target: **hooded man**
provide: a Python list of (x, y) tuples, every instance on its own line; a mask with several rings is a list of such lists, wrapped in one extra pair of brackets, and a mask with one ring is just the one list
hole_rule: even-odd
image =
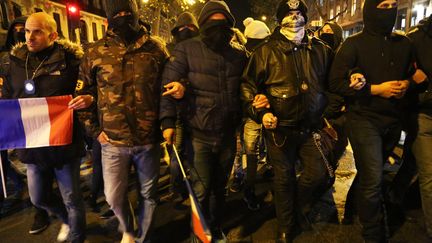
[[(81, 119), (89, 135), (100, 142), (102, 149), (102, 167), (106, 200), (119, 221), (119, 229), (123, 233), (121, 243), (138, 242), (143, 242), (150, 239), (150, 229), (156, 204), (156, 190), (159, 172), (159, 137), (160, 133), (157, 119), (162, 70), (168, 55), (165, 46), (149, 35), (145, 28), (139, 25), (138, 20), (137, 3), (133, 0), (105, 0), (106, 12), (110, 28), (104, 38), (90, 45), (80, 67), (80, 79), (81, 89), (77, 90), (77, 94), (91, 94), (94, 98), (96, 104), (81, 114)], [(127, 198), (129, 171), (133, 162), (138, 176), (140, 204), (138, 222), (138, 232), (135, 239), (133, 218)]]
[[(236, 130), (241, 118), (241, 109), (239, 97), (240, 77), (246, 62), (246, 54), (244, 50), (237, 49), (230, 45), (233, 34), (234, 18), (225, 2), (214, 0), (210, 0), (203, 7), (198, 19), (200, 34), (199, 38), (192, 38), (177, 44), (164, 70), (163, 81), (165, 91), (161, 100), (159, 116), (162, 124), (163, 134), (169, 145), (173, 142), (175, 123), (177, 116), (177, 103), (181, 108), (181, 118), (184, 123), (184, 129), (188, 134), (192, 148), (193, 160), (193, 165), (197, 174), (192, 174), (193, 186), (215, 239), (221, 239), (225, 238), (221, 229), (225, 196), (225, 187), (233, 163), (236, 150)], [(172, 96), (179, 85), (186, 88), (184, 96)]]
[(26, 16), (23, 16), (16, 18), (11, 24), (8, 30), (5, 46), (4, 45), (3, 51), (10, 51), (14, 45), (21, 42), (25, 42), (25, 33), (24, 26), (27, 19), (27, 17)]
[[(319, 188), (327, 182), (327, 170), (320, 153), (314, 142), (312, 133), (322, 128), (321, 116), (326, 104), (326, 99), (323, 91), (327, 80), (327, 71), (330, 66), (332, 54), (328, 46), (316, 38), (311, 38), (306, 35), (305, 27), (307, 19), (307, 7), (303, 0), (283, 0), (278, 4), (277, 17), (279, 25), (275, 30), (268, 41), (257, 48), (250, 58), (249, 63), (243, 74), (244, 81), (241, 86), (241, 96), (246, 110), (251, 118), (265, 127), (264, 135), (266, 142), (269, 162), (273, 167), (275, 175), (273, 185), (275, 196), (276, 213), (279, 227), (278, 231), (277, 242), (291, 242), (296, 236), (296, 215), (299, 224), (305, 230), (310, 228), (307, 216), (314, 202), (314, 198), (322, 193)], [(260, 93), (265, 94), (270, 102), (270, 107), (257, 109), (252, 106), (254, 95)], [(298, 157), (304, 166), (304, 170), (297, 183), (294, 166)], [(297, 205), (299, 210), (293, 210)]]
[(341, 26), (335, 22), (327, 22), (315, 33), (317, 33), (317, 37), (323, 41), (328, 45), (330, 46), (332, 50), (336, 52), (337, 49), (343, 41), (343, 30)]
[[(199, 35), (199, 30), (197, 21), (195, 17), (192, 13), (188, 12), (183, 12), (177, 17), (177, 21), (175, 27), (171, 31), (172, 36), (174, 37), (174, 41), (167, 45), (167, 49), (171, 54), (173, 52), (176, 45), (191, 38), (193, 38)], [(184, 183), (182, 174), (176, 157), (171, 155), (170, 172), (170, 193), (167, 199), (177, 202), (184, 201), (187, 197), (187, 190)], [(179, 154), (179, 155), (184, 163), (185, 147), (186, 134), (184, 131), (184, 126), (179, 113), (176, 121), (175, 144)]]
[(199, 35), (198, 23), (195, 17), (192, 13), (188, 12), (183, 12), (177, 17), (177, 21), (175, 26), (171, 31), (171, 33), (174, 38), (174, 43), (180, 43), (180, 42), (194, 37)]
[[(420, 191), (427, 235), (431, 241), (432, 239), (432, 166), (432, 152), (431, 154), (432, 140), (430, 135), (432, 132), (432, 86), (431, 82), (432, 78), (432, 62), (430, 57), (432, 56), (432, 49), (430, 48), (432, 45), (432, 15), (421, 21), (417, 27), (412, 31), (408, 35), (414, 44), (417, 67), (426, 73), (428, 82), (424, 82), (428, 89), (419, 95), (418, 111), (417, 124), (418, 130), (412, 147), (412, 151), (414, 155), (418, 169)], [(423, 77), (417, 80), (420, 81), (425, 79)]]
[(359, 33), (349, 37), (342, 45), (337, 53), (331, 69), (330, 80), (330, 90), (346, 98), (347, 106), (347, 134), (352, 146), (358, 174), (358, 212), (362, 229), (363, 238), (367, 242), (380, 242), (385, 241), (385, 232), (383, 224), (383, 215), (381, 198), (384, 162), (399, 140), (401, 132), (401, 120), (403, 112), (401, 105), (410, 84), (408, 80), (413, 73), (413, 64), (412, 59), (413, 51), (408, 38), (404, 36), (392, 33), (397, 14), (397, 0), (366, 0), (363, 9), (364, 29)]

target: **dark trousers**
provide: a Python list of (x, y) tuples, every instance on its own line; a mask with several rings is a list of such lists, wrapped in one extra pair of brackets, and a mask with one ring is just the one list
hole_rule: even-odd
[[(304, 217), (310, 210), (317, 198), (322, 195), (326, 186), (327, 176), (327, 171), (321, 156), (313, 140), (311, 133), (288, 129), (280, 129), (273, 131), (266, 130), (265, 136), (268, 152), (269, 161), (274, 169), (273, 188), (274, 186), (276, 213), (279, 227), (281, 232), (290, 233), (295, 223), (295, 217), (294, 212), (298, 213), (299, 219)], [(296, 184), (295, 162), (299, 158), (303, 166), (303, 171)], [(293, 210), (296, 206), (296, 211)]]
[(192, 179), (194, 183), (193, 188), (196, 194), (197, 198), (201, 205), (205, 216), (210, 226), (211, 230), (217, 230), (221, 225), (225, 200), (225, 187), (233, 164), (234, 156), (235, 158), (236, 140), (235, 133), (234, 133), (221, 139), (203, 139), (192, 136), (191, 138), (194, 158), (193, 163), (194, 170), (192, 174)]
[(364, 239), (368, 240), (379, 241), (384, 239), (385, 233), (383, 226), (383, 212), (382, 208), (383, 202), (382, 193), (383, 167), (384, 163), (398, 141), (401, 133), (401, 129), (399, 125), (389, 126), (380, 129), (369, 121), (365, 119), (360, 120), (352, 118), (348, 118), (347, 125), (347, 133), (352, 146), (356, 165), (358, 173), (357, 176), (358, 181), (357, 200), (359, 218), (363, 228), (362, 232)]
[(101, 149), (101, 145), (97, 139), (94, 139), (92, 145), (92, 168), (93, 172), (92, 175), (91, 193), (94, 197), (96, 199), (99, 193), (99, 192), (103, 191), (103, 179), (102, 166)]

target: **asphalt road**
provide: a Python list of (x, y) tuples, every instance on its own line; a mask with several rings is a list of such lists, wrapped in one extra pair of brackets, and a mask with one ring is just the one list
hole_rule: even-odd
[[(262, 208), (255, 212), (249, 211), (242, 199), (242, 193), (228, 193), (227, 208), (225, 215), (224, 231), (227, 236), (229, 242), (275, 242), (277, 226), (274, 209), (269, 192), (271, 186), (268, 180), (259, 177), (257, 185), (257, 193), (262, 202)], [(0, 243), (41, 243), (56, 242), (56, 238), (61, 222), (56, 218), (51, 218), (51, 223), (47, 230), (37, 235), (30, 235), (28, 231), (33, 219), (33, 210), (30, 205), (28, 195), (24, 194), (24, 199), (8, 212), (3, 212), (0, 219)], [(161, 202), (157, 208), (155, 215), (154, 234), (154, 242), (190, 242), (189, 211), (188, 202), (179, 205), (169, 202)], [(313, 225), (313, 230), (303, 233), (296, 238), (295, 242), (351, 243), (364, 242), (360, 236), (361, 226), (356, 222), (351, 225), (341, 225), (335, 221), (331, 223), (317, 223)], [(115, 218), (105, 220), (99, 219), (99, 213), (93, 212), (87, 207), (87, 242), (104, 243), (120, 241), (121, 236), (117, 231), (117, 224)], [(423, 224), (422, 211), (418, 208), (414, 208), (407, 211), (407, 221), (396, 231), (389, 241), (395, 243), (401, 243), (405, 242), (420, 243), (428, 242), (426, 236)], [(352, 182), (355, 171), (352, 159), (352, 154), (349, 149), (341, 162), (336, 174), (337, 178), (332, 194), (334, 198), (340, 221), (343, 209), (347, 192)], [(88, 195), (88, 187), (89, 177), (84, 165), (82, 174), (84, 195)], [(166, 192), (166, 185), (169, 177), (163, 175), (160, 182), (160, 192), (163, 197)], [(136, 205), (136, 193), (131, 185), (130, 199)], [(322, 213), (329, 212), (336, 209), (323, 207), (318, 210)], [(101, 197), (99, 203), (102, 211), (107, 208)], [(162, 167), (161, 173), (165, 174), (166, 168)]]

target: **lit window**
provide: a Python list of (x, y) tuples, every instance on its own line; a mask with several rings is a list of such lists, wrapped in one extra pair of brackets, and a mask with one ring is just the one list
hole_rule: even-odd
[(351, 14), (352, 16), (355, 15), (357, 4), (357, 0), (352, 0), (351, 10)]

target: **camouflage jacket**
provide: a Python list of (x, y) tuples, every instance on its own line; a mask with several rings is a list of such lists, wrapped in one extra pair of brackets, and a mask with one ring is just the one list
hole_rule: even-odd
[(84, 94), (91, 94), (97, 100), (96, 105), (90, 107), (80, 113), (80, 119), (89, 135), (96, 138), (103, 130), (107, 135), (114, 146), (138, 146), (155, 142), (159, 132), (158, 113), (161, 79), (164, 64), (168, 57), (165, 45), (160, 41), (146, 34), (127, 47), (115, 33), (109, 30), (104, 38), (89, 46), (80, 67), (79, 79), (76, 91), (77, 95)]

